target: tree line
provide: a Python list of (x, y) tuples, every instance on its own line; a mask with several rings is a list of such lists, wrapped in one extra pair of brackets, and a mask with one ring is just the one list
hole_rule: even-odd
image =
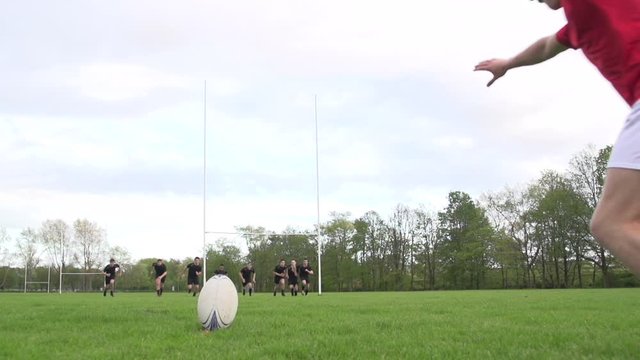
[[(590, 145), (572, 158), (566, 171), (545, 171), (529, 184), (484, 194), (477, 199), (462, 191), (450, 191), (447, 206), (436, 212), (423, 206), (412, 208), (399, 203), (386, 218), (373, 210), (354, 218), (348, 213), (330, 213), (330, 220), (320, 225), (323, 291), (391, 291), (414, 290), (606, 287), (639, 286), (638, 280), (593, 238), (589, 230), (589, 221), (602, 191), (611, 146), (599, 150)], [(18, 253), (14, 255), (14, 263), (34, 269), (27, 277), (42, 279), (43, 272), (37, 250), (40, 243), (57, 271), (63, 266), (66, 272), (89, 272), (98, 270), (99, 261), (108, 253), (119, 261), (126, 271), (117, 284), (120, 289), (151, 290), (153, 285), (151, 265), (155, 259), (132, 260), (124, 248), (109, 248), (102, 228), (87, 220), (78, 220), (70, 227), (59, 220), (46, 220), (39, 230), (25, 229), (17, 240)], [(276, 233), (259, 226), (248, 225), (236, 228), (249, 252), (243, 253), (238, 244), (223, 239), (207, 249), (208, 276), (222, 262), (234, 281), (238, 283), (238, 271), (249, 261), (253, 262), (257, 275), (256, 291), (271, 291), (273, 284), (272, 271), (280, 258), (301, 260), (306, 257), (317, 270), (317, 242), (316, 229), (300, 232), (289, 229)], [(186, 278), (184, 267), (193, 259), (167, 259), (168, 271), (167, 288), (184, 289)], [(0, 287), (19, 280), (18, 269), (5, 259), (12, 258), (0, 247), (5, 273), (0, 273)], [(74, 289), (91, 289), (101, 285), (102, 278), (70, 277), (62, 286)], [(0, 231), (0, 246), (7, 236)], [(317, 274), (311, 281), (317, 286)]]

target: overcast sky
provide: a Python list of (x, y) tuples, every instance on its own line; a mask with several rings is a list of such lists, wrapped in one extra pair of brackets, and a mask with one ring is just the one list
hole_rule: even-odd
[(14, 238), (24, 227), (39, 227), (43, 220), (88, 218), (107, 230), (109, 244), (126, 247), (135, 258), (150, 257), (179, 258), (198, 255), (203, 244), (203, 82), (207, 80), (208, 158), (207, 230), (233, 232), (235, 226), (251, 224), (278, 231), (288, 226), (301, 230), (312, 229), (316, 219), (314, 94), (318, 99), (321, 221), (327, 221), (330, 211), (350, 211), (355, 217), (374, 209), (386, 217), (398, 203), (440, 211), (450, 190), (463, 190), (474, 196), (533, 181), (544, 169), (565, 170), (571, 157), (591, 143), (599, 148), (613, 143), (629, 108), (579, 51), (568, 51), (539, 67), (513, 70), (488, 90), (489, 74), (471, 71), (476, 63), (487, 58), (511, 56), (539, 38), (556, 32), (564, 23), (564, 14), (528, 0), (388, 1), (333, 0), (235, 1), (200, 0), (108, 1), (72, 0), (60, 2), (26, 0), (3, 3), (0, 10), (0, 223)]

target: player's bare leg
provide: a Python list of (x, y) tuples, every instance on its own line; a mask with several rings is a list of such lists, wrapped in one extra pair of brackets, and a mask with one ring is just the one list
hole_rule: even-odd
[(305, 296), (307, 296), (309, 291), (310, 284), (307, 280), (303, 280), (303, 292)]
[(638, 276), (640, 276), (640, 170), (608, 168), (607, 175), (602, 196), (597, 206), (591, 221), (591, 231), (601, 244), (608, 249)]

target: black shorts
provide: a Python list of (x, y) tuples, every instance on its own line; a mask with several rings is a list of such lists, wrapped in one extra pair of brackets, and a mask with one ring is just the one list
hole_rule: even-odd
[(105, 277), (105, 285), (109, 285), (111, 282), (111, 280), (114, 280), (115, 282), (115, 277)]
[(308, 285), (309, 281), (309, 278), (307, 278), (301, 277), (301, 282), (303, 281), (307, 283)]
[(253, 282), (250, 280), (243, 279), (242, 282), (242, 286), (244, 287)]
[(298, 278), (294, 277), (290, 277), (288, 281), (289, 285), (297, 285), (298, 283)]
[(278, 276), (274, 277), (274, 282), (275, 284), (279, 284), (281, 280), (282, 280), (285, 278), (277, 277)]
[(188, 285), (199, 285), (199, 280), (196, 276), (195, 278), (189, 277), (188, 280)]
[[(161, 283), (163, 283), (164, 285), (166, 278), (166, 276), (161, 278)], [(158, 277), (155, 278), (158, 279)]]

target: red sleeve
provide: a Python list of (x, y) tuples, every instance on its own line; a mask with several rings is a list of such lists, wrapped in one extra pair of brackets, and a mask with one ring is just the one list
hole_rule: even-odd
[(570, 48), (576, 49), (579, 47), (573, 42), (572, 41), (572, 37), (570, 31), (571, 31), (567, 24), (558, 31), (555, 36), (556, 36), (557, 41), (564, 45)]

